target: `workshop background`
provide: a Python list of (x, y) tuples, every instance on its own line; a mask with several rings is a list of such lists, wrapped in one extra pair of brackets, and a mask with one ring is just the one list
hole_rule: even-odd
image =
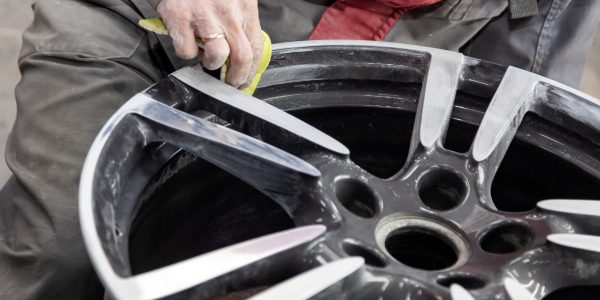
[[(10, 132), (16, 112), (16, 107), (14, 97), (14, 88), (20, 77), (17, 61), (21, 45), (21, 32), (31, 23), (33, 16), (30, 6), (33, 0), (0, 0), (0, 155), (1, 159), (0, 164), (0, 187), (10, 176), (10, 172), (4, 162), (5, 146), (6, 140)], [(600, 30), (596, 35), (593, 48), (588, 58), (580, 89), (589, 94), (600, 99)]]

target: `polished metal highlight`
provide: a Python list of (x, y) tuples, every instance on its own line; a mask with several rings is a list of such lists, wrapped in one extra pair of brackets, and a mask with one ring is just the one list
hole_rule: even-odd
[(493, 98), (476, 135), (473, 147), (473, 158), (479, 162), (495, 157), (501, 160), (521, 122), (522, 118), (529, 109), (530, 104), (534, 98), (533, 94), (538, 80), (528, 72), (511, 67), (509, 67)]
[(565, 233), (561, 234), (552, 234), (548, 235), (547, 239), (551, 242), (558, 245), (570, 248), (600, 253), (600, 236), (596, 236), (580, 234), (570, 234)]
[(538, 202), (537, 206), (542, 209), (550, 211), (568, 214), (587, 215), (591, 216), (600, 217), (600, 202), (595, 200), (587, 200), (565, 199), (555, 199), (551, 200), (546, 200)]
[(475, 300), (471, 294), (459, 284), (452, 284), (450, 287), (450, 292), (452, 299), (453, 300)]
[(421, 145), (427, 149), (431, 148), (437, 143), (440, 147), (445, 136), (445, 133), (449, 124), (464, 59), (462, 54), (449, 52), (447, 53), (431, 53), (431, 58), (426, 77), (423, 83), (419, 108), (417, 112), (417, 119), (415, 123), (415, 138), (419, 139)]
[(515, 280), (511, 278), (506, 278), (504, 281), (504, 286), (506, 291), (509, 295), (511, 299), (512, 300), (536, 300), (533, 295), (518, 282)]

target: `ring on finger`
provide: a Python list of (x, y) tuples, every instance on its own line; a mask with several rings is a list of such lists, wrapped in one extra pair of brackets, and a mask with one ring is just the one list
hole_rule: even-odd
[(196, 38), (196, 43), (199, 48), (204, 49), (204, 44), (205, 44), (210, 41), (217, 39), (225, 38), (225, 37), (224, 33), (215, 33), (202, 37)]
[(218, 39), (225, 38), (225, 37), (224, 33), (215, 33), (205, 36), (201, 37), (200, 39), (203, 44), (205, 44), (210, 41), (213, 40)]

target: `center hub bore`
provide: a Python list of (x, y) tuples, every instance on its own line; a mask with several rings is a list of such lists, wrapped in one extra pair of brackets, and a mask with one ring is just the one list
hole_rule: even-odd
[(470, 250), (465, 240), (452, 228), (433, 219), (421, 216), (398, 213), (383, 218), (376, 227), (375, 233), (376, 241), (380, 249), (402, 264), (415, 268), (429, 271), (446, 269), (464, 264), (470, 256)]

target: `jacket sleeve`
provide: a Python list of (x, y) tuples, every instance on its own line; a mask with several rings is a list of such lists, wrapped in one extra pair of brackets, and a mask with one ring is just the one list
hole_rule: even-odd
[(592, 0), (540, 0), (539, 5), (539, 12), (537, 16), (521, 19), (510, 19), (506, 13), (490, 22), (462, 51), (467, 55), (496, 62), (502, 64), (514, 66), (528, 70), (577, 88), (581, 79), (586, 59), (591, 47), (600, 17), (600, 1)]

